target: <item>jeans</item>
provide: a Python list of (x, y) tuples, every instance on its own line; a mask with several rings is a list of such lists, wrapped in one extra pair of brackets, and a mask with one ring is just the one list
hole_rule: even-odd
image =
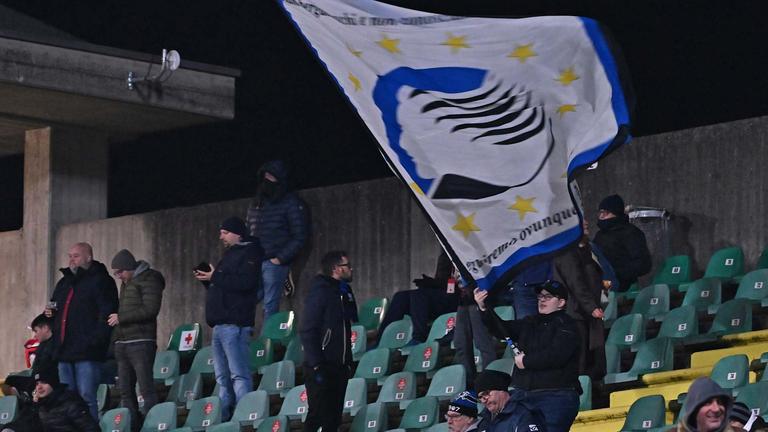
[(562, 389), (560, 390), (544, 390), (530, 391), (526, 392), (526, 399), (541, 410), (544, 415), (548, 432), (565, 432), (569, 431), (578, 413), (579, 405), (579, 396), (576, 390), (570, 389)]
[(59, 362), (58, 367), (60, 381), (68, 386), (70, 390), (76, 391), (85, 401), (93, 418), (98, 421), (97, 390), (101, 373), (101, 363), (96, 361), (81, 361), (77, 362)]
[(538, 314), (538, 301), (533, 286), (522, 284), (514, 284), (512, 287), (511, 294), (512, 302), (515, 313), (515, 319), (519, 320), (529, 316), (534, 316)]
[(269, 260), (262, 261), (262, 276), (264, 295), (264, 319), (265, 321), (272, 315), (278, 312), (283, 291), (283, 286), (291, 268), (287, 265), (278, 265), (274, 264)]
[(222, 421), (229, 420), (234, 406), (244, 396), (253, 390), (253, 382), (249, 362), (249, 345), (253, 330), (252, 327), (241, 327), (230, 324), (220, 324), (213, 328), (212, 344), (215, 378), (220, 387), (219, 394), (222, 405)]
[(474, 381), (477, 374), (474, 359), (474, 346), (480, 351), (483, 370), (496, 358), (495, 344), (487, 329), (484, 325), (478, 308), (474, 305), (467, 306), (463, 305), (458, 307), (456, 321), (454, 329), (454, 342), (456, 350), (454, 363), (465, 365), (467, 388), (474, 388)]
[[(121, 406), (129, 409), (131, 413), (132, 429), (137, 432), (142, 424), (143, 417), (158, 401), (153, 376), (153, 365), (157, 347), (154, 341), (147, 341), (143, 342), (123, 343), (115, 343), (114, 349), (117, 362), (119, 379), (118, 384), (121, 397)], [(137, 381), (144, 401), (142, 412), (140, 414), (135, 390)]]

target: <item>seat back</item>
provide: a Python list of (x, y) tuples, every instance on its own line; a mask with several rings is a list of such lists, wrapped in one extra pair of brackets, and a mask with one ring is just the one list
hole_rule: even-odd
[(202, 346), (202, 338), (201, 327), (199, 323), (186, 323), (178, 326), (171, 335), (166, 349), (171, 350), (178, 351), (182, 357), (186, 357), (193, 356), (196, 351)]
[[(107, 402), (110, 398), (110, 389), (108, 384), (100, 383), (97, 388), (96, 398), (97, 404), (97, 412), (101, 415), (104, 411), (107, 405)], [(139, 394), (137, 391), (137, 395)]]
[(735, 298), (743, 298), (755, 301), (760, 301), (768, 297), (768, 269), (760, 269), (747, 273), (740, 282), (736, 293)]
[(665, 425), (666, 410), (664, 397), (660, 395), (651, 395), (642, 397), (635, 401), (629, 408), (622, 431), (643, 430), (654, 428), (659, 428)]
[(449, 400), (461, 392), (465, 390), (466, 376), (465, 367), (461, 364), (454, 364), (439, 369), (432, 378), (428, 389), (426, 395), (436, 397), (441, 400)]
[(718, 250), (711, 257), (705, 271), (704, 277), (722, 278), (726, 279), (744, 275), (744, 255), (741, 247), (731, 247)]
[(719, 360), (714, 366), (709, 377), (724, 389), (732, 389), (744, 386), (749, 383), (749, 360), (747, 356), (743, 354), (738, 354), (725, 357)]
[(666, 258), (661, 268), (655, 275), (652, 282), (654, 284), (666, 284), (672, 286), (676, 286), (683, 283), (687, 283), (691, 281), (691, 261), (689, 256), (685, 255), (679, 255)]
[(0, 425), (4, 425), (12, 422), (16, 419), (18, 412), (18, 397), (14, 395), (0, 397)]
[(367, 347), (367, 330), (363, 325), (357, 324), (351, 327), (350, 338), (351, 344), (351, 348), (354, 361), (360, 361), (360, 360), (366, 351)]
[(388, 298), (371, 298), (364, 303), (360, 308), (359, 319), (359, 324), (363, 326), (367, 330), (377, 330), (383, 319), (388, 305)]
[(206, 430), (208, 432), (240, 432), (240, 425), (235, 422), (229, 421), (231, 422), (222, 423), (211, 427)]
[(456, 312), (451, 312), (442, 315), (435, 319), (432, 324), (427, 338), (427, 342), (430, 341), (441, 339), (451, 331), (452, 331), (455, 325), (456, 321)]
[(162, 382), (166, 385), (171, 385), (179, 375), (180, 371), (180, 359), (179, 352), (171, 350), (161, 351), (156, 353), (155, 359), (153, 365), (153, 380)]
[(295, 316), (293, 311), (284, 311), (273, 314), (269, 317), (264, 324), (262, 331), (262, 335), (284, 346), (295, 335)]
[(214, 364), (212, 347), (210, 345), (200, 348), (196, 353), (189, 372), (192, 373), (199, 373), (204, 376), (214, 376)]
[(711, 327), (707, 334), (719, 336), (723, 335), (752, 331), (752, 310), (751, 301), (741, 298), (727, 301), (720, 306), (714, 319)]
[(629, 373), (633, 375), (640, 375), (653, 372), (668, 371), (673, 369), (674, 349), (670, 339), (662, 337), (663, 338), (656, 337), (656, 338), (648, 340), (641, 344)]
[(239, 422), (242, 425), (255, 425), (257, 421), (269, 416), (269, 396), (265, 390), (256, 390), (246, 394), (237, 404), (231, 420)]
[(305, 384), (291, 388), (286, 395), (284, 399), (278, 415), (284, 416), (290, 419), (301, 418), (303, 419), (306, 415), (308, 407), (308, 398)]
[(416, 376), (411, 372), (406, 371), (393, 374), (387, 377), (380, 390), (377, 402), (386, 403), (400, 402), (415, 399), (416, 395), (417, 383)]
[(195, 430), (202, 428), (204, 428), (221, 423), (221, 402), (218, 396), (211, 396), (193, 401), (190, 407), (186, 421), (184, 426), (193, 428)]
[(642, 314), (629, 314), (616, 319), (611, 328), (609, 334), (606, 340), (606, 344), (610, 344), (618, 347), (633, 346), (645, 341), (645, 322)]
[(500, 371), (512, 375), (514, 371), (515, 366), (515, 362), (513, 357), (508, 357), (506, 358), (496, 359), (489, 364), (486, 369)]
[(419, 344), (412, 347), (405, 363), (404, 370), (416, 373), (427, 373), (437, 369), (440, 349), (439, 344), (435, 339), (424, 343)]
[(421, 429), (429, 427), (438, 422), (439, 412), (439, 406), (437, 397), (426, 396), (414, 400), (406, 409), (401, 420), (399, 427), (403, 429)]
[(379, 348), (397, 349), (406, 345), (412, 339), (413, 326), (410, 316), (406, 315), (403, 319), (392, 322), (385, 328), (380, 339)]
[(198, 373), (187, 373), (179, 376), (168, 392), (167, 401), (176, 403), (179, 406), (188, 404), (195, 400), (200, 398), (203, 388), (201, 375)]
[(592, 382), (590, 377), (586, 375), (579, 375), (579, 382), (582, 389), (582, 392), (579, 398), (579, 411), (587, 411), (592, 409)]
[(293, 337), (287, 344), (283, 360), (290, 360), (294, 362), (294, 365), (301, 365), (304, 360), (304, 351), (303, 346), (299, 337)]
[(131, 432), (131, 415), (128, 408), (115, 408), (104, 413), (99, 422), (100, 431), (115, 432)]
[(265, 390), (269, 395), (276, 394), (283, 395), (295, 385), (295, 367), (293, 362), (289, 360), (285, 360), (270, 364), (263, 369), (263, 375), (257, 390)]
[(699, 332), (697, 312), (695, 305), (688, 305), (673, 309), (665, 316), (665, 318), (662, 323), (657, 337), (667, 337), (673, 339), (683, 340), (692, 337), (697, 336)]
[(495, 306), (494, 311), (502, 320), (509, 321), (515, 319), (514, 306)]
[(768, 381), (760, 381), (755, 383), (749, 384), (740, 390), (736, 400), (745, 404), (754, 412), (758, 415), (765, 416), (768, 411)]
[(768, 247), (766, 247), (762, 252), (758, 260), (757, 264), (755, 268), (758, 269), (768, 269)]
[(386, 348), (378, 348), (367, 352), (362, 356), (355, 372), (355, 377), (363, 378), (369, 381), (374, 381), (381, 380), (389, 373), (390, 361), (390, 351)]
[(259, 372), (264, 367), (274, 362), (274, 353), (271, 340), (269, 338), (262, 336), (255, 340), (252, 340), (249, 345), (249, 352), (250, 350), (249, 359), (250, 369), (255, 372)]
[(362, 408), (354, 418), (351, 427), (350, 432), (381, 432), (387, 430), (387, 426), (388, 420), (386, 407), (382, 404), (377, 402), (369, 404)]
[(165, 402), (154, 405), (147, 414), (140, 432), (152, 432), (169, 431), (177, 428), (177, 410), (176, 405), (172, 402)]
[(640, 313), (647, 319), (654, 319), (665, 316), (669, 311), (670, 303), (670, 295), (668, 285), (664, 284), (655, 284), (643, 288), (638, 294), (634, 301), (631, 312), (633, 314)]
[(289, 432), (289, 420), (284, 416), (277, 416), (269, 417), (265, 419), (261, 422), (256, 430), (258, 432)]
[(712, 305), (719, 305), (721, 302), (721, 281), (716, 278), (703, 278), (697, 280), (690, 284), (683, 300), (682, 305), (691, 305), (695, 306), (697, 310), (705, 310)]
[(343, 411), (349, 413), (354, 417), (367, 402), (367, 384), (364, 378), (352, 378), (348, 380), (344, 400), (344, 406)]

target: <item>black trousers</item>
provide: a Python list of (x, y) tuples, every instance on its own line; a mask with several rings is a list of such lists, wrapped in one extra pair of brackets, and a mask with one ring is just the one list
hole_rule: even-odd
[(443, 314), (456, 311), (458, 306), (458, 296), (446, 293), (445, 289), (420, 288), (420, 289), (400, 291), (395, 293), (379, 328), (379, 337), (390, 323), (401, 319), (407, 314), (411, 316), (413, 327), (413, 339), (419, 342), (425, 342), (429, 332), (428, 322), (435, 319)]
[(309, 367), (304, 366), (304, 373), (308, 402), (308, 413), (304, 425), (304, 432), (316, 432), (320, 426), (324, 432), (336, 432), (340, 427), (344, 405), (344, 400), (349, 373), (348, 367), (344, 365), (324, 365), (320, 373)]
[[(118, 368), (118, 383), (121, 399), (121, 406), (129, 409), (131, 413), (132, 431), (138, 431), (141, 427), (144, 416), (158, 401), (153, 378), (153, 366), (155, 355), (157, 350), (155, 342), (149, 342), (115, 343), (114, 350)], [(143, 414), (139, 410), (135, 388), (138, 382), (140, 392), (144, 400)]]

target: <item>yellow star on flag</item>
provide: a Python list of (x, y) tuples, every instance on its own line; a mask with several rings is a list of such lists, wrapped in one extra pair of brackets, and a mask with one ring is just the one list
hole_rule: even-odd
[(362, 55), (362, 51), (358, 50), (356, 50), (352, 47), (348, 45), (347, 44), (347, 48), (349, 52), (353, 55), (357, 57), (361, 57)]
[(575, 72), (572, 67), (571, 67), (562, 71), (558, 78), (555, 79), (563, 85), (566, 86), (570, 85), (574, 81), (580, 78)]
[(466, 42), (466, 36), (455, 36), (449, 32), (447, 39), (440, 44), (451, 48), (451, 52), (455, 54), (462, 48), (471, 48)]
[(533, 43), (522, 45), (516, 45), (516, 48), (507, 56), (510, 58), (515, 58), (521, 63), (525, 63), (528, 59), (528, 58), (537, 56), (537, 53), (532, 49)]
[(516, 199), (514, 203), (507, 208), (518, 212), (520, 220), (524, 220), (526, 213), (531, 212), (538, 212), (538, 210), (533, 207), (533, 201), (537, 198), (533, 197), (529, 198), (524, 198), (516, 194)]
[(400, 39), (391, 39), (387, 37), (389, 36), (384, 35), (381, 40), (377, 41), (377, 44), (389, 52), (393, 54), (400, 53), (399, 45), (400, 43)]
[(423, 191), (417, 183), (413, 182), (409, 184), (411, 187), (417, 195), (423, 196), (425, 195)]
[(456, 224), (452, 228), (453, 230), (460, 231), (464, 236), (464, 238), (468, 238), (471, 232), (476, 231), (480, 231), (480, 228), (474, 224), (474, 218), (477, 213), (473, 213), (466, 217), (459, 213)]
[(348, 75), (348, 79), (351, 81), (354, 86), (354, 89), (357, 93), (361, 88), (361, 84), (359, 79), (354, 75), (350, 72)]
[(556, 111), (560, 116), (561, 118), (568, 112), (576, 112), (576, 105), (574, 104), (563, 104), (558, 107)]

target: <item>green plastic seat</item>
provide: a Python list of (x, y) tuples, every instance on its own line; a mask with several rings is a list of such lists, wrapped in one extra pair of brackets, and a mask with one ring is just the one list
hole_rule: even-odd
[(295, 331), (295, 316), (293, 311), (282, 311), (274, 314), (268, 318), (264, 324), (262, 331), (262, 335), (275, 342), (279, 343), (284, 346), (294, 337)]
[(768, 381), (760, 381), (755, 383), (749, 384), (740, 390), (736, 400), (745, 404), (754, 412), (758, 415), (765, 416), (768, 411)]
[(360, 361), (360, 360), (366, 351), (367, 347), (367, 331), (363, 325), (356, 324), (351, 327), (350, 339), (353, 358), (354, 361)]
[(634, 282), (636, 283), (631, 284), (629, 288), (625, 291), (617, 293), (617, 297), (622, 297), (631, 300), (635, 298), (641, 289), (641, 288), (638, 282)]
[(718, 337), (724, 335), (738, 333), (747, 332), (752, 330), (752, 306), (750, 301), (746, 299), (734, 299), (726, 302), (719, 306), (711, 327), (706, 335), (713, 337)]
[(608, 296), (608, 302), (604, 310), (604, 324), (605, 328), (610, 328), (618, 317), (618, 305), (617, 294), (613, 291), (609, 291)]
[(263, 369), (263, 374), (257, 390), (263, 390), (270, 394), (279, 394), (282, 398), (295, 384), (295, 366), (293, 362), (289, 360), (285, 360), (270, 364)]
[(348, 413), (354, 417), (367, 402), (367, 384), (364, 378), (352, 378), (348, 380), (345, 394), (343, 411)]
[(221, 400), (216, 396), (212, 396), (193, 401), (190, 407), (184, 426), (192, 428), (193, 431), (200, 431), (217, 424), (221, 423)]
[(363, 378), (369, 382), (383, 382), (389, 372), (390, 362), (390, 351), (386, 348), (378, 348), (367, 352), (363, 355), (358, 364), (354, 377)]
[(646, 320), (651, 320), (662, 321), (669, 311), (670, 305), (670, 291), (668, 286), (664, 284), (655, 284), (643, 288), (638, 294), (634, 302), (630, 313), (634, 314), (638, 313), (643, 315)]
[(438, 342), (435, 340), (426, 342), (410, 347), (412, 348), (404, 366), (404, 371), (410, 371), (416, 373), (425, 373), (429, 379), (438, 368), (438, 363), (440, 347)]
[(168, 431), (177, 428), (177, 410), (176, 405), (172, 402), (164, 402), (154, 405), (147, 414), (140, 432), (155, 432)]
[(416, 398), (417, 382), (416, 376), (411, 372), (404, 371), (393, 374), (387, 377), (380, 390), (377, 402), (386, 404), (399, 403), (406, 401), (410, 401)]
[(737, 282), (744, 273), (744, 255), (741, 247), (730, 247), (717, 250), (710, 259), (704, 274), (704, 278), (717, 278), (723, 281), (732, 281)]
[(439, 414), (439, 405), (437, 397), (426, 396), (414, 400), (409, 404), (404, 413), (400, 423), (399, 427), (403, 429), (424, 429), (438, 422)]
[(303, 420), (306, 416), (308, 408), (308, 399), (305, 385), (301, 385), (292, 388), (285, 396), (278, 415), (287, 417), (289, 419), (296, 419), (301, 418)]
[(443, 422), (441, 423), (437, 423), (427, 428), (423, 429), (423, 432), (448, 432), (449, 430), (447, 422)]
[(619, 347), (629, 347), (634, 351), (638, 345), (645, 340), (645, 324), (644, 317), (640, 314), (628, 314), (615, 320), (610, 330), (606, 341), (606, 345), (613, 345)]
[(749, 360), (747, 356), (743, 354), (738, 354), (725, 357), (719, 360), (714, 366), (709, 377), (724, 389), (733, 391), (734, 389), (742, 387), (749, 383)]
[(182, 358), (192, 358), (202, 345), (202, 335), (200, 323), (185, 323), (177, 327), (172, 334), (169, 340), (166, 350), (178, 351)]
[(412, 339), (413, 326), (410, 316), (405, 315), (403, 319), (392, 322), (385, 328), (380, 339), (379, 348), (398, 349), (404, 347)]
[(231, 422), (220, 423), (222, 424), (215, 425), (205, 430), (208, 432), (240, 432), (240, 426), (238, 423), (230, 421)]
[(290, 430), (289, 426), (289, 420), (284, 416), (273, 416), (265, 419), (261, 422), (256, 430), (258, 432), (287, 432)]
[(102, 414), (106, 409), (108, 400), (110, 399), (110, 389), (108, 384), (102, 383), (98, 385), (97, 390), (96, 398), (97, 402), (97, 413)]
[(249, 344), (249, 361), (251, 370), (260, 373), (264, 367), (274, 362), (274, 352), (272, 347), (272, 343), (270, 339), (263, 336), (253, 341)]
[(180, 373), (180, 359), (179, 352), (171, 350), (169, 351), (165, 351), (157, 352), (155, 358), (153, 365), (153, 377), (155, 381), (163, 382), (166, 386), (170, 386), (178, 377)]
[(293, 337), (288, 343), (284, 355), (283, 360), (290, 360), (294, 362), (294, 365), (301, 365), (304, 360), (304, 351), (303, 346), (299, 337)]
[(503, 358), (492, 361), (487, 367), (486, 369), (500, 371), (511, 375), (514, 371), (515, 366), (515, 362), (513, 357), (506, 357), (508, 358)]
[(691, 261), (689, 256), (685, 255), (678, 255), (667, 258), (662, 265), (660, 270), (655, 274), (651, 284), (667, 284), (670, 288), (675, 287), (681, 284), (691, 282)]
[(384, 317), (388, 304), (388, 298), (371, 298), (364, 303), (360, 308), (360, 311), (358, 315), (359, 319), (359, 324), (363, 326), (368, 331), (378, 329)]
[(198, 373), (202, 375), (204, 379), (213, 377), (215, 373), (214, 370), (214, 364), (212, 347), (210, 345), (200, 348), (196, 353), (189, 371), (191, 373)]
[(6, 396), (0, 397), (0, 425), (4, 425), (13, 422), (16, 418), (18, 414), (18, 400), (17, 396), (13, 395)]
[(698, 336), (699, 332), (699, 326), (696, 308), (693, 304), (672, 309), (665, 317), (662, 323), (657, 337), (665, 337), (684, 342)]
[(437, 317), (432, 324), (426, 341), (430, 341), (437, 340), (442, 338), (452, 331), (456, 323), (456, 312), (450, 312)]
[(482, 354), (478, 348), (474, 347), (473, 348), (473, 358), (475, 366), (477, 373), (478, 373), (482, 372), (483, 368), (483, 361)]
[(757, 264), (755, 268), (758, 269), (768, 269), (768, 247), (766, 247), (762, 252), (758, 260)]
[(381, 432), (386, 430), (388, 421), (387, 414), (387, 410), (383, 403), (371, 403), (362, 408), (354, 418), (349, 432)]
[(747, 273), (741, 280), (734, 298), (746, 298), (754, 303), (758, 303), (763, 307), (768, 306), (768, 269), (760, 269)]
[(698, 311), (708, 310), (710, 306), (721, 304), (721, 283), (720, 279), (714, 278), (703, 278), (695, 281), (689, 285), (682, 302), (682, 306), (691, 305), (695, 306)]
[(660, 395), (652, 395), (639, 398), (629, 408), (622, 431), (630, 431), (645, 430), (663, 427), (665, 424), (666, 409), (664, 397)]
[(611, 344), (605, 344), (606, 366), (606, 374), (615, 374), (620, 372), (620, 352), (619, 347)]
[(111, 432), (131, 432), (131, 415), (128, 408), (115, 408), (104, 413), (99, 422), (99, 426), (102, 431)]
[(582, 389), (582, 392), (579, 398), (579, 411), (587, 411), (592, 409), (592, 382), (590, 377), (586, 375), (581, 375), (578, 377), (580, 385)]
[(641, 344), (633, 362), (632, 366), (628, 372), (610, 373), (606, 374), (604, 381), (606, 384), (610, 384), (637, 380), (642, 374), (673, 370), (674, 351), (674, 347), (670, 339), (657, 337)]
[(494, 312), (503, 320), (508, 321), (515, 319), (514, 306), (498, 306), (494, 308)]
[(465, 367), (461, 364), (454, 364), (442, 368), (437, 371), (431, 379), (429, 387), (425, 396), (432, 396), (436, 397), (440, 400), (452, 400), (456, 395), (465, 390), (466, 376)]
[(176, 403), (179, 406), (188, 406), (193, 401), (200, 398), (202, 393), (203, 387), (202, 376), (198, 373), (191, 373), (180, 375), (171, 387), (168, 393), (167, 401)]
[(238, 422), (241, 426), (250, 425), (255, 428), (261, 420), (269, 416), (269, 396), (266, 391), (260, 390), (256, 390), (246, 394), (237, 404), (231, 420)]

